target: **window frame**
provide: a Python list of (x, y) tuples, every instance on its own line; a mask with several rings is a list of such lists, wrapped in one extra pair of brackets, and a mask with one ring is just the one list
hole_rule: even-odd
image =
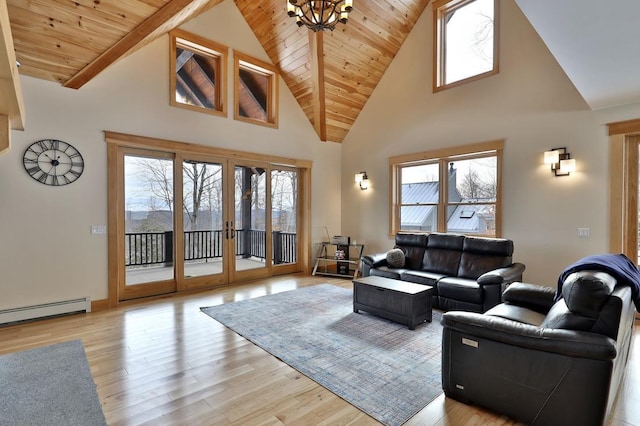
[[(273, 65), (238, 51), (234, 51), (234, 119), (240, 121), (264, 126), (274, 128), (278, 128), (278, 122), (279, 116), (278, 112), (279, 104), (279, 74), (276, 67)], [(240, 102), (239, 97), (240, 83), (240, 68), (248, 69), (253, 72), (259, 73), (263, 75), (269, 76), (269, 81), (267, 93), (267, 120), (264, 121), (240, 115)]]
[(433, 17), (433, 93), (495, 75), (499, 73), (499, 31), (500, 25), (499, 0), (493, 0), (494, 6), (493, 37), (493, 69), (482, 73), (478, 74), (447, 84), (445, 78), (446, 55), (445, 48), (445, 28), (444, 21), (446, 14), (452, 10), (463, 7), (477, 0), (439, 0), (432, 3)]
[[(224, 45), (205, 38), (182, 30), (177, 29), (170, 32), (170, 105), (176, 107), (182, 108), (203, 113), (226, 117), (227, 115), (227, 98), (228, 100), (227, 78), (228, 56), (229, 48)], [(185, 48), (194, 51), (201, 55), (214, 57), (218, 59), (216, 70), (216, 82), (214, 83), (215, 93), (215, 108), (210, 108), (187, 104), (179, 102), (175, 99), (176, 87), (176, 50), (178, 47)]]
[[(393, 236), (399, 233), (407, 232), (416, 233), (429, 233), (425, 231), (402, 231), (400, 221), (400, 211), (402, 204), (402, 185), (401, 174), (404, 167), (426, 164), (439, 164), (439, 182), (443, 183), (439, 186), (439, 199), (437, 205), (437, 229), (430, 232), (446, 232), (446, 212), (448, 207), (460, 205), (462, 203), (449, 203), (448, 198), (448, 164), (453, 161), (496, 156), (496, 181), (495, 220), (495, 235), (490, 236), (501, 237), (502, 233), (502, 162), (504, 146), (504, 139), (456, 147), (390, 157), (389, 162), (390, 189), (389, 194), (389, 236)], [(474, 233), (468, 235), (482, 236), (486, 235)]]

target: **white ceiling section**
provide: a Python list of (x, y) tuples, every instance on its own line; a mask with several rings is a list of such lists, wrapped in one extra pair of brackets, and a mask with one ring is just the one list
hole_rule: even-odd
[(633, 103), (640, 102), (640, 0), (515, 0), (523, 12), (582, 96), (592, 109), (598, 109)]

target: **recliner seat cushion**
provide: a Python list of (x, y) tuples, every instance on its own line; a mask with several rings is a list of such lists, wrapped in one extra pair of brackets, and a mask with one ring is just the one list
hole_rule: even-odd
[(382, 266), (377, 268), (370, 271), (370, 276), (378, 276), (393, 279), (400, 280), (401, 274), (408, 270), (401, 268), (396, 269), (387, 267), (386, 266)]
[(502, 303), (495, 306), (484, 313), (486, 315), (499, 317), (522, 323), (536, 326), (540, 326), (545, 319), (545, 315), (522, 306), (512, 305), (506, 303)]
[(481, 305), (483, 302), (483, 289), (475, 280), (453, 277), (446, 277), (438, 281), (438, 295), (442, 297), (465, 302), (468, 302)]
[(419, 284), (433, 286), (435, 292), (437, 281), (447, 276), (445, 275), (431, 272), (421, 271), (413, 271), (409, 270), (404, 272), (400, 276), (401, 280)]

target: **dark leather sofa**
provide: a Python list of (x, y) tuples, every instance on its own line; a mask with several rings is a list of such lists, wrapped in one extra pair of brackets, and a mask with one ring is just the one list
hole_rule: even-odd
[(362, 276), (374, 275), (431, 286), (433, 287), (432, 306), (444, 310), (459, 310), (475, 312), (483, 312), (500, 303), (502, 292), (507, 284), (516, 281), (521, 281), (525, 264), (512, 262), (513, 242), (507, 239), (477, 237), (446, 233), (432, 233), (428, 234), (396, 234), (395, 239), (395, 248), (401, 249), (405, 256), (405, 265), (400, 268), (390, 267), (387, 263), (387, 252), (362, 256)]
[(504, 302), (483, 314), (464, 312), (448, 312), (443, 314), (442, 365), (442, 384), (446, 396), (468, 404), (476, 404), (530, 425), (603, 425), (611, 410), (627, 363), (635, 314), (631, 287), (618, 281), (607, 273), (595, 271), (580, 271), (568, 275), (563, 282), (560, 300), (554, 301), (554, 288), (514, 282), (503, 294)]

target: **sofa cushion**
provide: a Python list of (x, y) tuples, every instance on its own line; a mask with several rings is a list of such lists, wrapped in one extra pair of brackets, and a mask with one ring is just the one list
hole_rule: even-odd
[(431, 272), (421, 271), (413, 271), (409, 270), (402, 273), (400, 277), (401, 280), (404, 281), (426, 285), (434, 287), (434, 292), (436, 289), (436, 283), (442, 278), (446, 277), (446, 275)]
[(455, 277), (446, 277), (438, 280), (438, 296), (447, 298), (481, 305), (483, 302), (483, 289), (475, 280)]
[(465, 237), (463, 247), (463, 252), (461, 256), (457, 277), (467, 278), (475, 280), (481, 275), (489, 271), (496, 269), (510, 266), (512, 264), (513, 244), (511, 240), (495, 238), (473, 237)]
[(427, 239), (427, 247), (422, 262), (422, 270), (432, 272), (443, 274), (449, 276), (456, 276), (459, 266), (465, 237), (463, 235), (431, 233)]
[(497, 305), (485, 312), (485, 315), (495, 316), (526, 324), (537, 326), (541, 325), (545, 318), (545, 315), (522, 306), (512, 305), (506, 303), (502, 303)]
[(424, 253), (426, 248), (427, 236), (422, 234), (396, 234), (395, 239), (395, 248), (399, 248), (405, 253), (405, 268), (415, 270), (420, 270)]
[(400, 280), (401, 274), (407, 271), (407, 269), (401, 268), (391, 268), (384, 266), (373, 269), (371, 269), (370, 274), (372, 276), (377, 276), (384, 277), (392, 279)]
[(400, 268), (404, 267), (405, 263), (405, 256), (402, 250), (398, 248), (390, 249), (386, 254), (387, 266), (394, 268)]

